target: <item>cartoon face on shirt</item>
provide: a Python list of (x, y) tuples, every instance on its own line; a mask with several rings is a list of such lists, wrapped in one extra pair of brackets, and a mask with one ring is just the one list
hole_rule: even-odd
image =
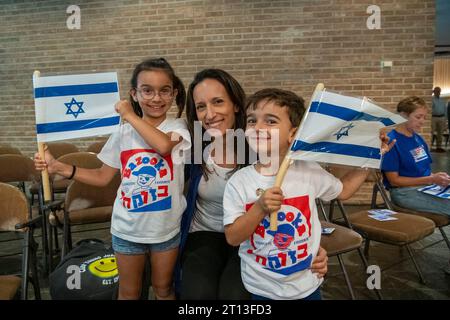
[(155, 178), (153, 178), (155, 177), (150, 175), (144, 174), (142, 174), (138, 176), (138, 184), (143, 187), (147, 187), (151, 185)]
[(268, 231), (267, 233), (272, 235), (273, 237), (273, 243), (278, 249), (283, 250), (287, 249), (290, 245), (294, 239), (295, 235), (295, 231), (293, 227), (288, 224), (284, 224), (279, 226), (278, 227), (276, 231)]
[(137, 176), (137, 183), (140, 187), (144, 188), (148, 188), (154, 182), (156, 175), (156, 170), (151, 166), (146, 166), (141, 168), (137, 171), (135, 171), (131, 174)]

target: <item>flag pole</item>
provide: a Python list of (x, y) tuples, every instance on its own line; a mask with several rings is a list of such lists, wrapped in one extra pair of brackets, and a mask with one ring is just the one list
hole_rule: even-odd
[[(288, 152), (285, 156), (281, 164), (277, 174), (275, 183), (274, 187), (281, 187), (283, 181), (286, 173), (290, 165), (293, 161), (290, 156), (292, 152), (291, 149), (294, 142), (295, 144), (295, 138), (290, 146)], [(308, 113), (311, 106), (312, 100), (316, 93), (324, 90), (324, 83), (318, 83), (313, 93), (309, 102), (309, 105), (302, 119), (301, 123), (298, 128), (297, 131), (301, 128), (302, 124), (306, 118)], [(277, 212), (272, 212), (270, 215), (270, 231), (277, 231)]]
[[(44, 201), (46, 202), (51, 200), (51, 192), (49, 179), (48, 170), (44, 169), (41, 173), (44, 195)], [(42, 142), (38, 142), (38, 151), (41, 158), (45, 160), (45, 152), (44, 143)], [(33, 87), (35, 87), (37, 79), (38, 78), (40, 77), (40, 71), (36, 70), (35, 70), (33, 74)]]

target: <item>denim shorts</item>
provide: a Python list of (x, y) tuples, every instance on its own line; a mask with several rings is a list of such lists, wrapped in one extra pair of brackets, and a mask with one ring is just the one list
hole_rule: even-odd
[(112, 246), (115, 253), (127, 255), (139, 255), (144, 254), (151, 251), (156, 251), (158, 252), (163, 251), (167, 251), (178, 247), (180, 243), (180, 232), (177, 235), (170, 239), (164, 242), (160, 243), (139, 243), (133, 242), (120, 238), (116, 236), (112, 235)]

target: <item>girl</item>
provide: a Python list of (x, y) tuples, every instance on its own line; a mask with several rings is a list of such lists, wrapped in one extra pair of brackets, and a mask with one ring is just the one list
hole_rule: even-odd
[[(121, 182), (114, 205), (111, 224), (112, 244), (116, 255), (119, 274), (119, 299), (138, 299), (140, 295), (142, 278), (147, 253), (150, 253), (152, 286), (156, 299), (175, 299), (172, 287), (172, 276), (177, 257), (180, 238), (180, 230), (181, 216), (186, 206), (186, 201), (183, 195), (184, 174), (182, 157), (176, 157), (180, 153), (190, 148), (190, 137), (184, 121), (179, 118), (184, 108), (186, 94), (182, 83), (166, 60), (161, 58), (146, 60), (136, 66), (131, 78), (130, 102), (123, 100), (115, 105), (116, 110), (126, 122), (117, 133), (113, 133), (97, 157), (104, 163), (100, 169), (86, 169), (64, 164), (54, 159), (50, 153), (46, 150), (45, 161), (35, 154), (35, 167), (40, 170), (47, 168), (49, 172), (72, 178), (86, 184), (103, 186), (109, 183), (119, 169), (121, 174)], [(178, 107), (178, 119), (167, 119), (166, 115), (175, 99)]]

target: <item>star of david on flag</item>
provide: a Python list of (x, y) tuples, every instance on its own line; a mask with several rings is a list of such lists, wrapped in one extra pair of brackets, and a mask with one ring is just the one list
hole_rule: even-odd
[(379, 169), (381, 161), (379, 131), (383, 128), (396, 125), (405, 122), (404, 118), (378, 106), (366, 98), (358, 98), (339, 94), (324, 90), (315, 91), (311, 103), (297, 132), (295, 140), (288, 154), (289, 159), (321, 162)]
[(120, 123), (120, 117), (115, 111), (114, 106), (120, 99), (116, 72), (100, 73), (60, 76), (36, 77), (33, 80), (34, 89), (37, 142), (44, 142), (109, 134), (117, 130)]
[(349, 130), (354, 127), (352, 123), (350, 123), (350, 124), (341, 128), (337, 133), (333, 134), (333, 135), (337, 136), (337, 140), (338, 140), (343, 136), (348, 136), (349, 134)]
[[(80, 113), (84, 113), (84, 112), (83, 108), (82, 110), (83, 102), (77, 102), (74, 97), (69, 103), (65, 103), (65, 104), (68, 109), (66, 113), (67, 114), (71, 114), (76, 118)], [(78, 108), (76, 111), (72, 110), (72, 108), (74, 105)]]

